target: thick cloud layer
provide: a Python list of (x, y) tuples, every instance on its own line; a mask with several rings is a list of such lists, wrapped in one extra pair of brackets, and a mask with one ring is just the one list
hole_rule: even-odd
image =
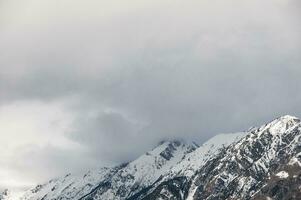
[(0, 132), (4, 142), (0, 142), (1, 148), (0, 186), (24, 187), (70, 171), (79, 171), (83, 169), (106, 165), (111, 165), (132, 159), (155, 145), (159, 140), (171, 138), (181, 138), (203, 142), (217, 133), (242, 131), (254, 125), (259, 125), (280, 115), (287, 114), (300, 116), (301, 85), (300, 80), (301, 71), (300, 14), (301, 4), (296, 0), (240, 0), (218, 1), (213, 0), (193, 1), (110, 1), (34, 0), (25, 1), (15, 0), (1, 0), (0, 8)]

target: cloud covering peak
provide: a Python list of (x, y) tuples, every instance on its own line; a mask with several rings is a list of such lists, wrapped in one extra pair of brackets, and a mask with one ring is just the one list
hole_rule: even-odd
[[(8, 180), (13, 180), (26, 186), (72, 170), (77, 172), (81, 169), (114, 164), (129, 160), (147, 150), (160, 140), (168, 138), (182, 138), (202, 142), (220, 132), (230, 132), (241, 131), (281, 115), (288, 114), (300, 116), (300, 76), (301, 72), (300, 43), (300, 3), (296, 0), (242, 0), (219, 1), (212, 0), (194, 1), (109, 1), (75, 1), (31, 0), (27, 1), (13, 0), (2, 0), (0, 4), (0, 132), (4, 142), (0, 142), (2, 162), (0, 169), (0, 188), (10, 185)], [(10, 148), (5, 148), (4, 143), (9, 144)], [(52, 169), (48, 175), (43, 172)]]

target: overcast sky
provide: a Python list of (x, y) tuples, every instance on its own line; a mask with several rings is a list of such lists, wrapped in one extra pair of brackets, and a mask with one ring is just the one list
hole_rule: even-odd
[(160, 140), (170, 138), (181, 138), (203, 142), (218, 133), (243, 131), (252, 126), (257, 126), (285, 114), (301, 116), (301, 47), (300, 0), (159, 0), (143, 1), (59, 0), (0, 0), (0, 188), (24, 188), (71, 171), (74, 172), (106, 165), (113, 165), (133, 159), (142, 153), (150, 149)]

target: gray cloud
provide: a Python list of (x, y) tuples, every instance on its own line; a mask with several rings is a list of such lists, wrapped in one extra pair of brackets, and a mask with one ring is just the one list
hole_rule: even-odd
[[(26, 162), (39, 163), (46, 160), (53, 171), (48, 175), (56, 175), (70, 169), (77, 171), (81, 168), (118, 163), (132, 159), (150, 148), (161, 139), (170, 138), (184, 138), (201, 142), (220, 132), (232, 132), (244, 130), (254, 125), (259, 125), (280, 115), (289, 114), (300, 116), (301, 110), (299, 103), (301, 99), (300, 89), (301, 59), (300, 27), (297, 18), (300, 6), (298, 1), (291, 0), (285, 1), (242, 1), (235, 0), (224, 2), (203, 1), (198, 3), (175, 1), (169, 2), (122, 3), (118, 5), (95, 1), (82, 2), (36, 1), (32, 0), (21, 10), (17, 0), (0, 2), (0, 25), (4, 28), (0, 29), (0, 105), (4, 106), (16, 101), (41, 101), (45, 103), (64, 102), (64, 111), (73, 114), (72, 130), (61, 133), (68, 139), (89, 149), (89, 151), (79, 151), (76, 156), (73, 151), (63, 151), (56, 147), (32, 147), (27, 155), (15, 153), (10, 164), (18, 170), (27, 165)], [(48, 166), (36, 164), (35, 176), (44, 178), (43, 171)], [(86, 164), (73, 169), (77, 159)], [(35, 152), (29, 161), (22, 159)]]

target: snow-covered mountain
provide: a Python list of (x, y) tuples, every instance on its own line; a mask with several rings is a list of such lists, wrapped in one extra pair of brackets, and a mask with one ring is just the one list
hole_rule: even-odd
[(301, 124), (298, 118), (291, 116), (283, 116), (258, 128), (253, 128), (247, 132), (217, 135), (202, 145), (175, 140), (162, 142), (157, 147), (141, 156), (134, 161), (111, 168), (104, 168), (88, 172), (81, 175), (74, 175), (70, 174), (35, 187), (24, 194), (19, 200), (98, 200), (147, 200), (158, 199), (191, 200), (198, 199), (202, 200), (263, 199), (301, 199)]
[(27, 192), (21, 200), (48, 199), (86, 199), (91, 198), (108, 199), (124, 199), (139, 191), (155, 182), (158, 178), (169, 171), (169, 169), (183, 159), (185, 155), (193, 151), (197, 148), (197, 145), (193, 143), (189, 144), (179, 141), (171, 141), (169, 142), (162, 142), (159, 146), (143, 155), (131, 162), (112, 168), (103, 168), (98, 171), (91, 171), (83, 175), (73, 175), (69, 174), (64, 177), (54, 180), (52, 180), (43, 185), (39, 185), (35, 188)]

